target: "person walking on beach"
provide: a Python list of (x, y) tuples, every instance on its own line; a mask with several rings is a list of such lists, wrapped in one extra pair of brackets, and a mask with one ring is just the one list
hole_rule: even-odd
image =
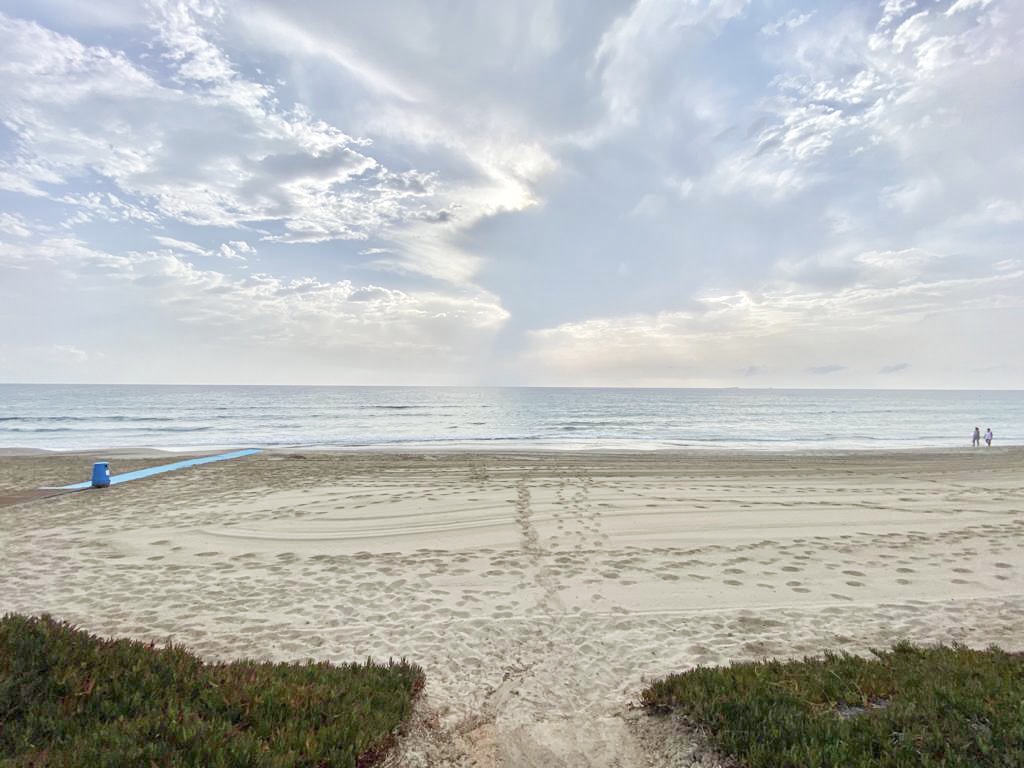
[(972, 443), (972, 447), (980, 447), (981, 437), (980, 428), (976, 426), (973, 433)]
[(991, 428), (987, 428), (985, 435), (985, 441), (988, 447), (990, 447), (994, 436)]

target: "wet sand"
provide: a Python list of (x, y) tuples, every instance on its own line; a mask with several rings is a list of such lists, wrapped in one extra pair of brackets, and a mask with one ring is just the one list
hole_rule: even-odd
[[(388, 765), (689, 766), (695, 757), (684, 741), (665, 749), (661, 738), (676, 725), (629, 709), (646, 679), (698, 665), (842, 649), (859, 652), (903, 639), (1024, 649), (1024, 448), (928, 452), (776, 453), (512, 453), (504, 454), (272, 453), (189, 469), (105, 489), (0, 506), (0, 611), (49, 612), (97, 633), (180, 642), (211, 658), (324, 659), (334, 661), (405, 656), (424, 666), (429, 682), (414, 725)], [(83, 480), (94, 455), (11, 455), (0, 456), (0, 497), (36, 486)], [(114, 472), (169, 460), (128, 452), (111, 465)]]

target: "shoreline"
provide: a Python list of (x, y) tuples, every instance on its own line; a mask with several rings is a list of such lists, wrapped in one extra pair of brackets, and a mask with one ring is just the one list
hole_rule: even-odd
[[(925, 451), (765, 452), (267, 452), (93, 491), (0, 508), (0, 612), (49, 613), (100, 634), (180, 643), (209, 659), (328, 660), (407, 658), (425, 667), (427, 684), (417, 721), (388, 766), (521, 765), (690, 765), (679, 755), (658, 754), (658, 728), (670, 727), (630, 709), (645, 681), (698, 666), (842, 650), (859, 653), (903, 639), (1024, 650), (1024, 447)], [(0, 495), (20, 482), (87, 470), (87, 453), (32, 454), (0, 461)], [(168, 454), (123, 460), (151, 464)]]
[(800, 448), (784, 447), (753, 448), (748, 446), (667, 447), (633, 448), (618, 446), (515, 447), (505, 448), (472, 446), (416, 445), (393, 444), (348, 446), (309, 444), (289, 446), (236, 443), (226, 443), (213, 446), (193, 446), (177, 448), (162, 448), (150, 446), (124, 446), (89, 448), (50, 449), (18, 446), (0, 447), (0, 458), (91, 456), (102, 453), (107, 456), (139, 458), (196, 456), (257, 447), (265, 455), (289, 455), (304, 451), (315, 454), (424, 455), (468, 455), (490, 456), (523, 455), (550, 456), (596, 455), (632, 457), (639, 456), (704, 456), (717, 454), (742, 457), (753, 456), (863, 455), (952, 454), (1017, 451), (1024, 452), (1024, 444), (1002, 444), (989, 447), (955, 446), (817, 447)]

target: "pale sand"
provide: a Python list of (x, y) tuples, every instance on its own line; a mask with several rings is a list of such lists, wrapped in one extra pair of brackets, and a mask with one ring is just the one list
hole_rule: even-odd
[[(942, 452), (778, 454), (722, 453), (593, 453), (392, 455), (380, 453), (270, 454), (200, 467), (119, 486), (0, 508), (0, 611), (49, 612), (98, 633), (180, 642), (211, 658), (249, 656), (275, 660), (409, 657), (425, 667), (429, 683), (414, 726), (388, 765), (631, 766), (691, 765), (690, 746), (659, 748), (663, 735), (679, 724), (630, 709), (646, 680), (700, 664), (886, 646), (898, 639), (1023, 649), (1024, 636), (1024, 449), (982, 449)], [(85, 478), (92, 455), (0, 457), (0, 491)], [(143, 455), (130, 464), (163, 463)]]

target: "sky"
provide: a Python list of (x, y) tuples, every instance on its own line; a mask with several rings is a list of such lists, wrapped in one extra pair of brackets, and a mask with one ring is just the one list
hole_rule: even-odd
[(295, 0), (0, 0), (0, 382), (506, 385), (708, 387), (1024, 388), (1024, 59), (1024, 4), (1017, 0), (885, 0), (881, 3), (696, 0), (457, 2)]

